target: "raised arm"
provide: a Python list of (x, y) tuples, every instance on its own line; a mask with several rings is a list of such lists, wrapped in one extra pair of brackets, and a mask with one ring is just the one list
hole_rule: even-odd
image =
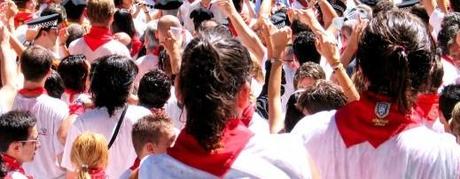
[(241, 40), (242, 44), (246, 46), (251, 53), (253, 53), (258, 60), (259, 64), (261, 64), (263, 60), (265, 49), (265, 48), (261, 41), (255, 32), (246, 24), (241, 16), (236, 10), (231, 0), (217, 0), (217, 4), (218, 4), (221, 11), (225, 13), (230, 20), (237, 33), (240, 40)]
[(16, 57), (14, 52), (12, 52), (9, 42), (9, 37), (8, 32), (6, 27), (0, 24), (0, 55), (1, 77), (3, 84), (2, 88), (0, 89), (0, 93), (4, 101), (0, 101), (4, 106), (7, 110), (11, 109), (13, 102), (15, 95), (16, 97), (17, 90), (16, 86), (17, 82), (17, 70)]
[(322, 56), (326, 58), (328, 62), (333, 69), (333, 74), (336, 78), (339, 84), (342, 88), (347, 98), (347, 103), (359, 100), (359, 94), (351, 79), (347, 74), (343, 65), (340, 60), (339, 50), (337, 46), (337, 42), (333, 35), (328, 33), (317, 33), (319, 34), (317, 42), (317, 49)]
[(322, 12), (322, 15), (324, 23), (324, 27), (325, 29), (329, 29), (330, 24), (331, 25), (334, 18), (338, 17), (338, 15), (334, 9), (333, 8), (331, 4), (326, 0), (318, 0), (318, 4)]
[(262, 26), (262, 35), (267, 43), (268, 49), (268, 56), (272, 63), (269, 79), (268, 88), (269, 117), (270, 133), (279, 133), (284, 127), (284, 121), (282, 113), (281, 94), (282, 68), (282, 56), (285, 49), (292, 36), (291, 31), (289, 27), (285, 27), (278, 30), (275, 26), (265, 20)]

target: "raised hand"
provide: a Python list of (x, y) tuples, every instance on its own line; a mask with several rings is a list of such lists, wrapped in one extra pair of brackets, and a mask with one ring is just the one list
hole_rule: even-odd
[(328, 60), (328, 63), (333, 67), (339, 64), (340, 62), (340, 56), (339, 49), (337, 45), (337, 41), (333, 35), (327, 32), (317, 32), (318, 37), (316, 43), (316, 47), (319, 53)]

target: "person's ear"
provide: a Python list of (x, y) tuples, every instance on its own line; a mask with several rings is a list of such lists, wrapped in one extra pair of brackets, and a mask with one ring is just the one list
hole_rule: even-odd
[(154, 144), (149, 142), (150, 143), (146, 143), (144, 147), (145, 151), (150, 154), (150, 153), (154, 153), (155, 152), (155, 148)]

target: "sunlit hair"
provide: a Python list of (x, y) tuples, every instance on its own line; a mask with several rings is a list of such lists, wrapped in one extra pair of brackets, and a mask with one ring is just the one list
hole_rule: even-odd
[(426, 28), (421, 20), (413, 15), (402, 11), (391, 11), (384, 13), (380, 13), (370, 21), (363, 34), (358, 46), (357, 57), (358, 63), (361, 68), (363, 74), (368, 83), (368, 91), (389, 97), (391, 101), (397, 103), (401, 112), (406, 112), (411, 108), (413, 97), (423, 89), (428, 80), (429, 73), (435, 58), (435, 50), (434, 45)]
[(77, 170), (78, 174), (77, 179), (91, 179), (91, 178), (88, 172), (89, 169), (101, 168), (105, 168), (108, 163), (108, 144), (104, 136), (100, 134), (89, 132), (84, 132), (76, 138), (72, 146), (71, 153), (71, 161)]
[(253, 64), (248, 51), (239, 41), (216, 33), (210, 33), (200, 35), (189, 43), (184, 52), (182, 60), (182, 67), (180, 73), (179, 88), (182, 95), (187, 113), (187, 120), (185, 130), (197, 139), (198, 143), (206, 150), (210, 151), (220, 147), (220, 141), (224, 127), (228, 119), (237, 115), (236, 106), (236, 97), (245, 83), (251, 80), (251, 73)]

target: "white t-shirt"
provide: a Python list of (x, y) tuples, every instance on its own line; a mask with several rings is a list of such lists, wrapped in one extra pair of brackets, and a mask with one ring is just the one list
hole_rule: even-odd
[(440, 33), (442, 21), (445, 15), (440, 9), (436, 8), (432, 13), (429, 18), (429, 23), (432, 27), (432, 31), (431, 34), (434, 40), (437, 41), (437, 38), (439, 31)]
[(96, 59), (103, 56), (116, 54), (125, 56), (131, 58), (130, 52), (125, 45), (124, 45), (120, 42), (116, 40), (112, 40), (102, 45), (93, 51), (89, 47), (83, 38), (79, 38), (79, 39), (72, 41), (72, 42), (69, 46), (69, 51), (70, 55), (82, 54), (85, 55), (87, 61), (91, 63)]
[(37, 151), (33, 161), (24, 164), (23, 166), (27, 174), (31, 175), (36, 179), (51, 179), (64, 177), (65, 171), (59, 166), (59, 162), (57, 159), (58, 155), (62, 154), (63, 146), (59, 141), (57, 137), (57, 132), (61, 124), (62, 120), (68, 116), (68, 107), (65, 103), (58, 99), (53, 98), (45, 94), (39, 96), (34, 98), (26, 98), (19, 94), (15, 98), (13, 106), (13, 110), (18, 110), (29, 111), (37, 118), (37, 127), (39, 135), (40, 146)]
[[(255, 134), (249, 141), (234, 162), (229, 170), (223, 178), (274, 178), (278, 179), (289, 178), (311, 178), (311, 174), (307, 151), (301, 146), (300, 139), (295, 136), (287, 134), (280, 135), (259, 135)], [(139, 179), (148, 179), (159, 178), (163, 179), (174, 178), (218, 178), (207, 172), (186, 165), (167, 154), (161, 154), (159, 155), (151, 155), (142, 161), (139, 171)]]
[(12, 179), (29, 179), (28, 177), (19, 172), (14, 171), (12, 172), (8, 172), (5, 178)]
[[(116, 139), (109, 151), (109, 159), (108, 165), (105, 171), (108, 177), (117, 179), (121, 176), (123, 171), (124, 171), (132, 165), (132, 161), (137, 157), (133, 146), (131, 136), (132, 126), (141, 118), (152, 113), (147, 109), (142, 107), (129, 105), (123, 121)], [(76, 137), (78, 137), (82, 132), (89, 131), (101, 134), (106, 138), (107, 142), (109, 142), (111, 138), (122, 112), (123, 108), (118, 108), (110, 118), (106, 108), (104, 107), (90, 110), (80, 115), (74, 123), (67, 136), (62, 162), (62, 166), (71, 171), (74, 171), (74, 167), (70, 159), (70, 154), (72, 145)]]
[(148, 54), (146, 55), (141, 57), (136, 60), (135, 62), (138, 67), (138, 73), (135, 80), (135, 85), (137, 88), (141, 79), (144, 75), (145, 74), (150, 71), (158, 68), (158, 62), (159, 64), (158, 56), (152, 55), (153, 54)]
[[(193, 21), (190, 17), (190, 13), (195, 9), (191, 9), (191, 4), (195, 2), (190, 3), (188, 0), (184, 0), (182, 5), (180, 6), (179, 11), (179, 17), (181, 21), (183, 24), (184, 28), (188, 30), (189, 32), (193, 32), (194, 30), (194, 26)], [(194, 2), (198, 1), (200, 0), (197, 0)]]
[(331, 178), (336, 179), (345, 178), (366, 179), (371, 178), (375, 179), (400, 178), (422, 178), (451, 179), (460, 177), (460, 148), (453, 137), (449, 135), (435, 132), (422, 125), (421, 126), (408, 129), (389, 139), (376, 148), (367, 142), (359, 144), (346, 148), (342, 138), (337, 128), (334, 116), (336, 111), (325, 111), (303, 118), (295, 127), (291, 133), (298, 134), (303, 138), (304, 144), (315, 162), (322, 178)]
[(284, 64), (283, 63), (283, 68), (285, 73), (285, 77), (286, 83), (284, 86), (285, 88), (284, 93), (281, 97), (282, 103), (282, 112), (285, 113), (287, 108), (286, 107), (288, 101), (290, 97), (294, 92), (295, 91), (293, 82), (296, 70), (291, 68)]
[(443, 71), (444, 71), (441, 88), (439, 88), (438, 92), (440, 93), (444, 87), (449, 85), (452, 84), (456, 84), (456, 80), (459, 76), (459, 70), (451, 63), (445, 59), (443, 58), (441, 58), (441, 62), (443, 66)]

